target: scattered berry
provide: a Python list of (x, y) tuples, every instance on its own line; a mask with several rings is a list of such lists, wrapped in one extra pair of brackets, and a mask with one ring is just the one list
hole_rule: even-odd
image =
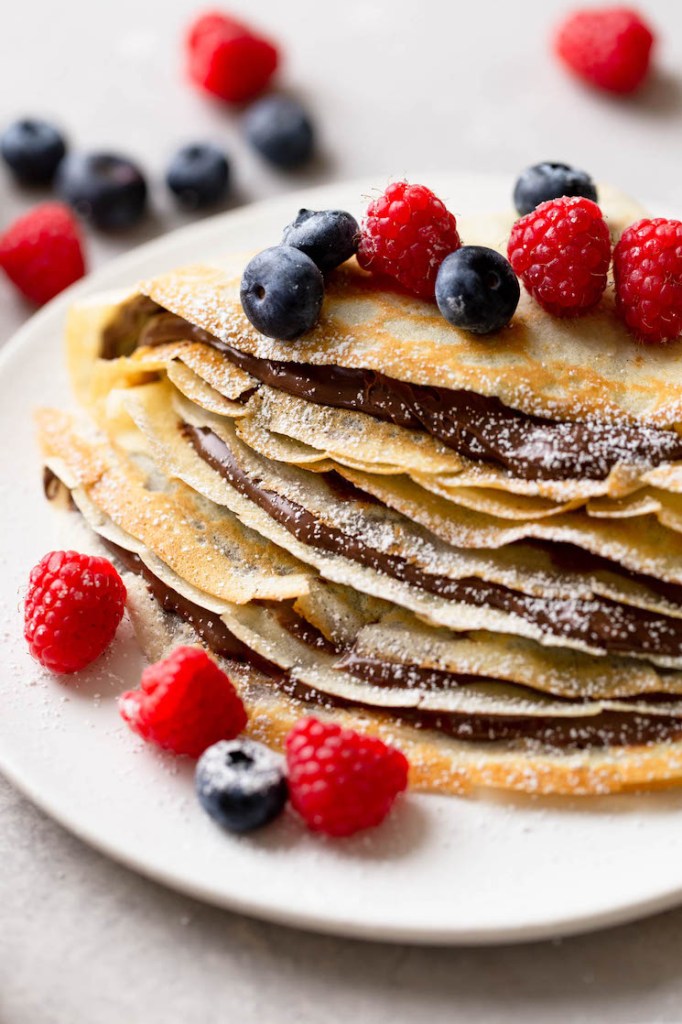
[(30, 185), (47, 184), (52, 180), (59, 164), (66, 152), (66, 144), (62, 135), (54, 126), (42, 120), (26, 118), (13, 123), (5, 130), (0, 138), (0, 151), (5, 162), (19, 182)]
[(401, 751), (384, 744), (381, 740), (311, 718), (306, 718), (297, 723), (285, 740), (291, 803), (310, 829), (338, 837), (350, 835), (362, 829), (378, 825), (387, 815), (396, 797), (407, 785), (408, 763)]
[(123, 614), (126, 595), (125, 587), (117, 571), (108, 560), (71, 551), (55, 551), (46, 555), (31, 571), (24, 611), (24, 633), (31, 655), (46, 668), (57, 673), (72, 673), (84, 668), (102, 654), (112, 641)]
[(282, 245), (266, 249), (251, 259), (245, 269), (242, 277), (240, 295), (242, 306), (247, 317), (261, 334), (284, 341), (293, 340), (313, 328), (319, 318), (324, 294), (324, 282), (321, 272), (310, 257), (290, 245)]
[(316, 211), (301, 209), (293, 222), (285, 228), (282, 240), (284, 244), (295, 247), (311, 258), (323, 273), (330, 271), (350, 258), (357, 251), (359, 231), (359, 225), (353, 216), (345, 211), (337, 210)]
[(243, 123), (246, 137), (251, 145), (269, 162), (279, 169), (291, 170), (300, 166), (308, 161), (312, 155), (314, 147), (314, 131), (312, 122), (300, 103), (290, 98), (282, 96), (268, 96), (250, 106), (245, 115)]
[(647, 24), (635, 10), (625, 7), (616, 6), (594, 9), (579, 10), (568, 16), (559, 27), (555, 40), (555, 48), (559, 57), (575, 75), (591, 85), (606, 91), (619, 94), (630, 93), (637, 89), (647, 75), (655, 37)]
[(271, 80), (278, 65), (279, 57), (276, 47), (268, 40), (256, 34), (242, 23), (218, 12), (210, 12), (199, 17), (191, 26), (186, 43), (189, 77), (194, 83), (207, 92), (227, 102), (236, 103), (246, 102), (261, 93)]
[(514, 190), (514, 203), (517, 211), (521, 216), (533, 211), (540, 203), (564, 196), (582, 196), (596, 202), (598, 201), (597, 190), (590, 176), (585, 172), (562, 163), (545, 162), (526, 168), (517, 180)]
[(640, 220), (625, 231), (614, 249), (614, 274), (618, 312), (627, 325), (641, 340), (653, 343), (672, 340), (682, 334), (682, 225), (681, 221), (660, 218)]
[(85, 264), (78, 226), (68, 208), (59, 203), (45, 203), (34, 208), (11, 224), (0, 238), (0, 266), (23, 295), (33, 302), (42, 305), (85, 274)]
[(201, 648), (180, 646), (165, 659), (146, 668), (142, 675), (140, 689), (121, 694), (119, 705), (121, 715), (128, 725), (143, 738), (175, 753), (197, 758), (208, 747), (220, 740), (234, 738), (241, 732), (248, 720), (244, 706), (228, 677)]
[(86, 154), (70, 154), (60, 164), (56, 177), (56, 189), (60, 197), (69, 204), (82, 216), (101, 229), (123, 229), (133, 226), (142, 218), (146, 210), (147, 188), (145, 178), (136, 164), (124, 157), (104, 152)]
[(438, 306), (445, 319), (456, 327), (477, 334), (488, 334), (499, 330), (509, 323), (517, 307), (520, 295), (520, 288), (518, 280), (507, 260), (495, 250), (480, 246), (463, 246), (446, 257), (440, 267), (436, 281), (435, 295)]
[(409, 291), (424, 299), (433, 299), (437, 272), (444, 258), (461, 245), (455, 218), (433, 192), (424, 186), (399, 182), (389, 185), (384, 194), (370, 203), (361, 228), (358, 253), (359, 264), (368, 270), (393, 278)]
[(508, 247), (508, 255), (513, 269), (535, 300), (553, 315), (563, 317), (578, 316), (593, 308), (599, 301), (605, 289), (611, 253), (609, 230), (598, 206), (590, 200), (580, 197), (563, 197), (542, 204), (517, 222), (512, 229)]
[(191, 144), (180, 149), (175, 155), (169, 165), (166, 177), (166, 183), (181, 205), (190, 211), (214, 204), (223, 199), (228, 190), (230, 173), (228, 161), (221, 150), (211, 144)]
[(241, 833), (256, 829), (275, 819), (284, 808), (288, 795), (288, 787), (281, 758), (263, 745), (248, 739), (219, 742), (205, 750), (197, 764), (195, 782), (198, 798), (207, 813), (220, 825), (230, 831)]

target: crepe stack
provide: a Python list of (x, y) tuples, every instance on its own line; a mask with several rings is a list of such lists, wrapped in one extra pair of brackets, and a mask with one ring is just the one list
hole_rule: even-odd
[[(524, 295), (511, 326), (494, 337), (478, 338), (447, 325), (434, 306), (398, 293), (349, 262), (330, 276), (319, 326), (293, 344), (274, 341), (255, 332), (240, 307), (239, 284), (245, 256), (227, 262), (181, 269), (142, 284), (131, 294), (88, 301), (72, 311), (68, 329), (68, 358), (76, 393), (90, 420), (44, 409), (38, 417), (50, 495), (65, 493), (125, 571), (133, 617), (146, 652), (155, 659), (179, 642), (205, 642), (226, 665), (249, 707), (251, 733), (277, 747), (295, 719), (309, 712), (380, 734), (407, 752), (414, 785), (454, 793), (488, 785), (544, 793), (590, 794), (674, 784), (682, 779), (682, 435), (682, 359), (679, 345), (644, 349), (620, 325), (608, 295), (597, 311), (578, 320), (553, 319)], [(504, 243), (507, 220), (488, 218), (462, 232), (470, 243)], [(623, 205), (604, 210), (617, 234)]]

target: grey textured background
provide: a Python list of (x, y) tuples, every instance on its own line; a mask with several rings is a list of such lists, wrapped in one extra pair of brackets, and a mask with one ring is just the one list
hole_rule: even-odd
[[(566, 79), (548, 54), (547, 33), (567, 2), (519, 0), (513, 4), (352, 0), (336, 5), (313, 0), (237, 0), (228, 6), (269, 30), (286, 50), (283, 84), (304, 97), (318, 119), (323, 142), (321, 160), (305, 173), (281, 177), (262, 167), (240, 141), (237, 117), (195, 94), (182, 80), (179, 39), (197, 6), (187, 0), (119, 0), (111, 2), (24, 0), (4, 9), (0, 25), (0, 123), (30, 111), (52, 116), (66, 128), (75, 146), (120, 148), (140, 158), (154, 181), (154, 214), (140, 230), (111, 239), (88, 237), (92, 266), (190, 218), (175, 213), (159, 182), (167, 155), (181, 142), (210, 137), (223, 143), (234, 158), (237, 203), (262, 198), (306, 183), (376, 174), (378, 185), (412, 167), (510, 173), (541, 158), (569, 160), (639, 196), (681, 210), (682, 95), (682, 6), (663, 0), (639, 3), (661, 30), (659, 72), (640, 96), (626, 103), (589, 94)], [(381, 946), (316, 937), (240, 918), (177, 896), (107, 861), (61, 830), (0, 779), (0, 1024), (171, 1024), (182, 1021), (296, 1022), (483, 1021), (665, 1022), (682, 1020), (682, 910), (606, 933), (529, 947), (455, 950)], [(0, 287), (0, 338), (6, 339), (31, 311), (2, 280)], [(20, 193), (0, 174), (0, 218), (3, 224), (43, 195)]]

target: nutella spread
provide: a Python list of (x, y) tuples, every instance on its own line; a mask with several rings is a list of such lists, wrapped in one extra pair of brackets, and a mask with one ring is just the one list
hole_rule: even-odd
[(237, 490), (258, 505), (300, 541), (318, 549), (335, 553), (438, 596), (476, 606), (486, 606), (518, 615), (553, 635), (582, 640), (597, 648), (613, 654), (652, 654), (678, 656), (682, 651), (682, 619), (664, 617), (651, 612), (598, 597), (589, 602), (578, 600), (553, 600), (523, 594), (495, 583), (475, 578), (456, 579), (429, 573), (400, 556), (374, 549), (356, 537), (319, 521), (303, 506), (282, 495), (261, 486), (258, 480), (245, 473), (226, 444), (208, 428), (183, 424), (181, 429), (201, 457)]
[(231, 632), (218, 615), (212, 613), (191, 601), (169, 587), (153, 573), (137, 555), (104, 538), (100, 538), (105, 545), (127, 569), (143, 578), (150, 592), (165, 611), (175, 613), (191, 625), (214, 653), (231, 660), (250, 663), (253, 667), (264, 674), (277, 679), (284, 674), (282, 669), (253, 651), (235, 636)]
[(523, 479), (604, 479), (617, 463), (638, 464), (654, 467), (664, 462), (682, 459), (682, 439), (675, 431), (625, 423), (557, 421), (524, 414), (503, 404), (499, 399), (473, 392), (406, 383), (373, 370), (270, 360), (244, 353), (141, 296), (122, 306), (103, 334), (102, 358), (112, 358), (131, 351), (133, 332), (138, 329), (137, 346), (156, 345), (179, 340), (197, 341), (211, 346), (260, 382), (314, 403), (358, 411), (412, 430), (423, 430), (468, 459), (495, 464)]

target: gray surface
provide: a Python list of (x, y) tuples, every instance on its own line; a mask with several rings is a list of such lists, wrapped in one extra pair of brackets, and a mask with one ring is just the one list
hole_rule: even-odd
[[(238, 202), (261, 198), (302, 184), (376, 173), (378, 186), (414, 167), (513, 173), (541, 158), (569, 159), (639, 196), (649, 196), (680, 210), (679, 169), (682, 156), (682, 83), (675, 70), (682, 66), (682, 6), (663, 1), (640, 4), (662, 28), (661, 72), (637, 100), (623, 103), (593, 96), (570, 83), (557, 69), (546, 48), (547, 29), (566, 4), (554, 1), (501, 4), (423, 3), (297, 0), (231, 4), (264, 24), (287, 48), (286, 83), (302, 94), (318, 116), (324, 139), (324, 158), (307, 174), (281, 178), (261, 167), (239, 141), (237, 120), (186, 87), (179, 72), (178, 37), (196, 5), (180, 0), (50, 4), (45, 0), (24, 0), (3, 17), (0, 74), (0, 121), (30, 111), (54, 115), (79, 145), (117, 147), (138, 155), (158, 181), (167, 153), (183, 141), (205, 137), (220, 139), (234, 156)], [(595, 936), (538, 946), (500, 950), (425, 950), (364, 944), (300, 934), (197, 905), (111, 864), (73, 839), (0, 780), (0, 1024), (104, 1024), (194, 1021), (336, 1022), (441, 1021), (682, 1021), (679, 957), (682, 911)], [(183, 221), (157, 186), (154, 217), (137, 233), (114, 239), (88, 238), (93, 265)], [(29, 311), (0, 281), (0, 337), (7, 338)], [(18, 194), (0, 174), (0, 210), (4, 222), (42, 196)]]

